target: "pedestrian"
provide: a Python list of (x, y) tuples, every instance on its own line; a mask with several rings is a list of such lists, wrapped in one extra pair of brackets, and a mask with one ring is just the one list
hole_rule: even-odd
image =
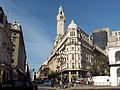
[(60, 88), (63, 89), (64, 87), (62, 81), (60, 79)]

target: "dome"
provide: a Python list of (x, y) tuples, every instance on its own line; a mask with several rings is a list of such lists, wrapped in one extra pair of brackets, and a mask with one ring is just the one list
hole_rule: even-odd
[(69, 28), (73, 28), (77, 29), (78, 28), (76, 24), (75, 25), (74, 20), (72, 20), (68, 27)]
[(13, 24), (14, 25), (20, 26), (21, 25), (17, 22), (19, 21), (14, 21)]

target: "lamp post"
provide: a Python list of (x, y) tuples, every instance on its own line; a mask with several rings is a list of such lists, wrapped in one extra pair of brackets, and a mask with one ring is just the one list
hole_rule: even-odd
[(36, 81), (36, 72), (34, 72), (34, 81)]
[(57, 55), (58, 63), (60, 63), (60, 70), (61, 74), (60, 78), (61, 78), (60, 84), (60, 88), (63, 88), (63, 77), (62, 68), (65, 58), (65, 52), (61, 51), (60, 51), (57, 53), (58, 57)]
[(34, 77), (34, 73), (32, 73), (36, 70), (34, 68), (32, 69), (30, 69), (30, 79), (32, 79), (33, 81)]

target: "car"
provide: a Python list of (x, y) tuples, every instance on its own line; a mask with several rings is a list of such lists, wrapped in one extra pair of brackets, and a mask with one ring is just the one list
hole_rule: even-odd
[(75, 80), (75, 83), (78, 84), (85, 84), (85, 82), (83, 78)]
[(44, 83), (45, 86), (52, 86), (53, 84), (52, 80), (45, 80)]
[(38, 90), (38, 89), (37, 85), (34, 85), (31, 80), (6, 80), (8, 81), (3, 81), (5, 82), (1, 83), (0, 88), (0, 90), (18, 90), (16, 89), (23, 90)]

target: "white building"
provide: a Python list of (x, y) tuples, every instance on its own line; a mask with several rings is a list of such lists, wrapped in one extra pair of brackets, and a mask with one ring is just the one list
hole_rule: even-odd
[(94, 84), (97, 85), (107, 85), (116, 86), (120, 85), (120, 30), (113, 30), (115, 31), (111, 31), (110, 36), (108, 39), (107, 48), (106, 49), (108, 54), (109, 60), (110, 72), (110, 76), (103, 76), (105, 77), (101, 76), (93, 77)]
[(108, 48), (107, 46), (109, 60), (110, 68), (110, 81), (112, 86), (116, 86), (120, 85), (120, 30), (118, 31), (112, 31), (111, 35), (108, 42)]
[(53, 49), (50, 56), (49, 57), (47, 61), (48, 61), (48, 65), (50, 70), (52, 71), (56, 71), (63, 72), (61, 73), (65, 76), (68, 76), (69, 80), (69, 82), (71, 82), (73, 77), (83, 78), (87, 76), (86, 75), (88, 71), (90, 68), (91, 63), (94, 57), (93, 57), (95, 53), (93, 52), (95, 51), (105, 54), (105, 51), (104, 51), (100, 48), (96, 46), (93, 46), (92, 42), (92, 38), (77, 26), (77, 23), (76, 25), (73, 19), (68, 26), (68, 27), (66, 31), (64, 30), (65, 22), (66, 18), (64, 14), (63, 8), (60, 6), (56, 20), (57, 20), (57, 31), (56, 38), (55, 40)]

